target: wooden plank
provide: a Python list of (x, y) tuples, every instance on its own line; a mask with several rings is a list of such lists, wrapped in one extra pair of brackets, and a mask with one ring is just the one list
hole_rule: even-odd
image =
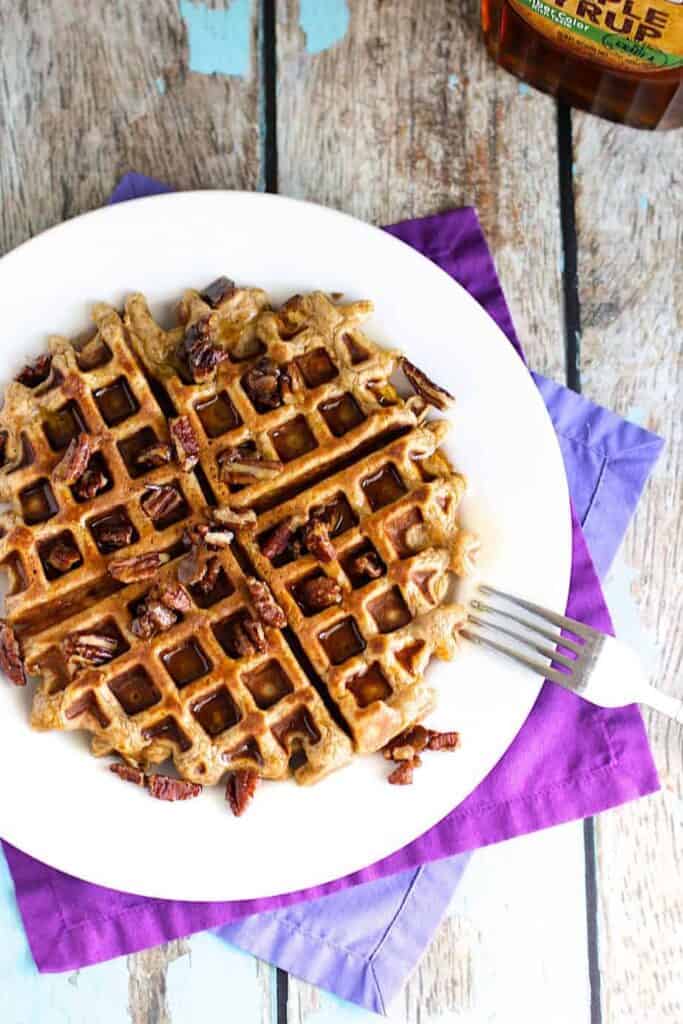
[[(592, 397), (665, 436), (667, 447), (640, 506), (607, 592), (617, 625), (640, 650), (657, 686), (683, 696), (683, 535), (680, 512), (683, 502), (682, 344), (683, 340), (683, 239), (680, 216), (683, 139), (679, 133), (654, 135), (614, 126), (580, 114), (574, 116), (575, 185), (579, 255), (579, 281), (583, 323), (582, 360), (584, 391)], [(680, 729), (653, 713), (646, 715), (649, 734), (665, 790), (660, 795), (602, 816), (596, 822), (600, 908), (599, 944), (605, 1020), (627, 1022), (682, 1020), (683, 1006), (680, 965), (683, 960), (683, 908), (680, 831), (683, 788)]]
[[(38, 0), (30, 5), (4, 5), (0, 10), (0, 136), (4, 143), (0, 167), (0, 254), (54, 223), (104, 203), (122, 174), (134, 169), (182, 188), (220, 187), (257, 188), (261, 181), (259, 104), (258, 1), (195, 3), (190, 0), (162, 0), (154, 4), (93, 4), (85, 0)], [(212, 1005), (220, 977), (230, 976), (230, 1006), (240, 1006), (240, 1020), (271, 1021), (271, 971), (207, 935), (139, 954), (124, 960), (63, 976), (36, 978), (7, 880), (3, 881), (2, 919), (0, 969), (5, 996), (2, 1017), (10, 1024), (34, 1020), (64, 1020), (70, 1022), (181, 1022), (198, 1020), (191, 1007)]]
[[(415, 0), (390, 5), (371, 0), (350, 0), (348, 23), (339, 12), (348, 5), (328, 2), (313, 23), (305, 3), (289, 0), (278, 9), (278, 92), (279, 188), (284, 193), (332, 205), (379, 224), (469, 203), (477, 206), (524, 346), (533, 367), (562, 380), (564, 373), (561, 273), (562, 268), (554, 103), (494, 67), (487, 58), (476, 25), (478, 4)], [(394, 1010), (396, 1021), (456, 1020), (483, 1021), (502, 1013), (505, 1019), (587, 1021), (589, 1017), (581, 824), (573, 824), (555, 832), (477, 854), (450, 916)], [(355, 1010), (344, 1016), (337, 1002), (290, 977), (290, 1024), (329, 1024), (372, 1016)], [(519, 977), (527, 975), (526, 963), (534, 963), (534, 984), (517, 993)], [(547, 869), (554, 862), (564, 867), (561, 888)], [(557, 1018), (558, 992), (565, 1000), (566, 1017)]]
[[(211, 8), (183, 0), (181, 14), (177, 0), (161, 0), (155, 3), (91, 3), (87, 0), (37, 0), (30, 4), (4, 4), (0, 10), (0, 131), (4, 143), (0, 172), (0, 253), (49, 226), (105, 202), (121, 175), (132, 169), (164, 180), (179, 188), (257, 188), (261, 179), (260, 160), (258, 35), (258, 0), (212, 3)], [(249, 44), (242, 60), (221, 43), (226, 34)], [(206, 74), (192, 69), (216, 66), (241, 74)]]

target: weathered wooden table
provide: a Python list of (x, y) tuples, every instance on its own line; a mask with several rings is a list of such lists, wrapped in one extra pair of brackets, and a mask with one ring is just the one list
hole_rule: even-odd
[[(660, 687), (683, 689), (682, 389), (683, 289), (683, 132), (653, 137), (570, 112), (492, 66), (479, 39), (477, 0), (215, 0), (204, 5), (190, 0), (36, 0), (0, 5), (0, 252), (58, 222), (103, 204), (121, 175), (132, 168), (182, 188), (267, 189), (328, 204), (380, 224), (471, 202), (479, 211), (531, 365), (665, 436), (668, 443), (606, 588), (617, 625), (641, 650)], [(396, 1021), (662, 1024), (683, 1021), (682, 731), (653, 715), (647, 724), (664, 786), (661, 794), (582, 824), (573, 824), (478, 853), (430, 950), (393, 1010)], [(3, 863), (0, 867), (0, 1018), (4, 1024), (39, 1022), (208, 1022), (340, 1024), (370, 1017), (204, 935), (67, 976), (35, 975)]]

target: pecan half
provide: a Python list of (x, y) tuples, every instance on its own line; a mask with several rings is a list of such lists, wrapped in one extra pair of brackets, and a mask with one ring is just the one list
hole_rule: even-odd
[(171, 485), (162, 485), (151, 488), (141, 502), (143, 510), (153, 522), (157, 522), (176, 511), (182, 504), (183, 498), (175, 487)]
[(110, 771), (117, 775), (121, 779), (139, 786), (145, 786), (145, 775), (142, 769), (129, 765), (123, 762), (117, 762), (109, 766)]
[(263, 624), (280, 629), (286, 627), (286, 617), (281, 607), (277, 604), (269, 587), (266, 583), (253, 577), (247, 577), (245, 581), (257, 615)]
[(208, 305), (215, 309), (226, 298), (234, 293), (235, 289), (235, 282), (225, 276), (220, 276), (205, 287), (200, 294), (200, 298)]
[(263, 544), (261, 549), (264, 556), (271, 560), (285, 552), (289, 545), (295, 534), (292, 517), (288, 517), (276, 526), (270, 535)]
[(115, 549), (123, 547), (131, 543), (134, 535), (134, 526), (128, 521), (124, 521), (117, 523), (105, 523), (98, 528), (98, 537), (100, 545)]
[(181, 416), (170, 421), (169, 430), (176, 457), (181, 469), (185, 472), (189, 472), (199, 461), (199, 443), (188, 416)]
[(415, 759), (401, 761), (388, 777), (387, 780), (391, 785), (410, 785), (413, 781), (414, 770), (419, 764), (419, 760)]
[(26, 686), (27, 678), (19, 643), (11, 626), (5, 620), (0, 620), (0, 669), (15, 686)]
[(300, 586), (299, 591), (302, 601), (313, 611), (319, 611), (342, 602), (343, 592), (339, 584), (335, 580), (326, 577), (318, 577), (304, 581)]
[(252, 509), (240, 510), (235, 510), (228, 506), (220, 506), (211, 510), (211, 514), (216, 523), (237, 529), (242, 528), (248, 529), (256, 525), (257, 519), (256, 514)]
[(306, 524), (303, 529), (303, 540), (310, 553), (321, 562), (332, 562), (336, 557), (336, 552), (330, 538), (327, 526), (323, 520), (319, 518), (311, 518)]
[(49, 376), (51, 368), (52, 356), (48, 354), (43, 354), (37, 358), (31, 363), (26, 365), (14, 379), (28, 388), (34, 388), (45, 381)]
[(239, 817), (243, 814), (252, 800), (259, 781), (259, 775), (254, 771), (249, 769), (234, 771), (228, 777), (225, 796), (234, 815)]
[(147, 785), (151, 796), (157, 799), (167, 801), (175, 801), (191, 799), (199, 796), (203, 788), (200, 784), (193, 783), (186, 780), (179, 780), (158, 774), (150, 774), (147, 778)]
[(187, 328), (180, 348), (180, 355), (185, 357), (193, 380), (197, 383), (209, 380), (214, 374), (219, 364), (228, 358), (228, 353), (215, 344), (216, 319), (215, 314), (209, 314), (198, 320)]
[(282, 370), (270, 357), (263, 357), (246, 373), (243, 379), (243, 385), (257, 411), (264, 413), (279, 407), (283, 401), (280, 389)]
[(67, 540), (63, 539), (58, 539), (52, 546), (47, 554), (46, 561), (52, 568), (61, 573), (67, 572), (81, 560), (79, 551), (74, 544)]
[(112, 660), (118, 647), (118, 641), (114, 638), (104, 634), (90, 633), (68, 635), (62, 643), (62, 647), (69, 671), (73, 676), (84, 669), (104, 665)]
[(146, 554), (113, 560), (108, 564), (108, 572), (114, 579), (127, 584), (153, 578), (163, 564), (169, 560), (169, 555), (161, 552), (151, 552)]
[(90, 500), (106, 488), (109, 482), (107, 477), (101, 470), (95, 469), (86, 469), (83, 474), (74, 486), (75, 495), (82, 500)]
[(373, 550), (359, 555), (353, 559), (350, 565), (351, 571), (360, 576), (364, 576), (370, 579), (375, 579), (380, 577), (383, 572), (382, 565), (377, 554)]
[(135, 460), (135, 464), (144, 467), (149, 467), (154, 468), (170, 462), (172, 455), (171, 447), (167, 444), (162, 442), (154, 442), (139, 452)]
[(153, 589), (153, 595), (164, 605), (171, 610), (182, 613), (189, 612), (192, 606), (192, 602), (189, 594), (183, 585), (179, 582), (170, 580), (160, 584)]
[(456, 401), (450, 393), (429, 379), (424, 373), (405, 357), (401, 357), (400, 367), (416, 393), (420, 396), (430, 405), (442, 411), (446, 409)]
[[(428, 743), (430, 735), (430, 730), (418, 724), (404, 731), (392, 739), (383, 749), (383, 753), (386, 758), (392, 760), (405, 760), (405, 748), (409, 747), (414, 755), (425, 749)], [(398, 758), (394, 757), (397, 751), (399, 751)]]
[(219, 477), (222, 481), (230, 483), (243, 483), (245, 479), (250, 480), (265, 480), (274, 479), (282, 471), (283, 465), (279, 460), (262, 458), (257, 451), (253, 455), (251, 447), (241, 445), (226, 448), (218, 456)]
[(71, 486), (76, 483), (86, 470), (91, 454), (91, 448), (90, 439), (87, 434), (82, 432), (72, 438), (62, 458), (53, 471), (53, 479)]

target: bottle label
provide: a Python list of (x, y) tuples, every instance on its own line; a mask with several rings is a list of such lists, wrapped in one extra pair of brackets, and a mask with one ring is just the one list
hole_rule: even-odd
[(646, 0), (508, 0), (510, 6), (542, 35), (579, 56), (634, 71), (675, 69), (683, 67), (683, 0)]

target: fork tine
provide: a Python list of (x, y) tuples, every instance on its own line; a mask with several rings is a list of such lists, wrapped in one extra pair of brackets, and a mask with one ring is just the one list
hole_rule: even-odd
[(460, 631), (460, 635), (473, 642), (493, 649), (503, 655), (532, 670), (543, 677), (571, 689), (571, 676), (553, 669), (550, 667), (532, 659), (509, 647), (489, 638), (476, 634), (465, 628)]
[(542, 655), (549, 658), (556, 663), (564, 665), (571, 671), (576, 665), (576, 660), (561, 654), (552, 648), (545, 644), (534, 642), (534, 640), (499, 625), (475, 616), (470, 615), (467, 620), (472, 623), (492, 630), (503, 634), (519, 642), (524, 644)]
[(583, 650), (584, 644), (566, 638), (555, 632), (544, 628), (529, 620), (518, 616), (499, 608), (484, 603), (477, 600), (472, 600), (469, 605), (479, 611), (489, 612), (522, 625), (532, 630), (547, 639), (578, 654)]
[(577, 621), (544, 608), (534, 603), (502, 591), (485, 584), (480, 584), (479, 588), (482, 592), (498, 596), (537, 615), (544, 620), (569, 631), (580, 637), (587, 638), (592, 637), (598, 632)]

